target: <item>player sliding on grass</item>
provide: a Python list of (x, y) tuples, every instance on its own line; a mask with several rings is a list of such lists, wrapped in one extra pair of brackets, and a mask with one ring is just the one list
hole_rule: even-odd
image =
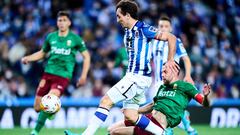
[[(207, 108), (209, 106), (209, 102), (207, 97), (210, 93), (211, 89), (210, 85), (206, 84), (204, 85), (203, 94), (200, 94), (198, 90), (190, 83), (179, 80), (178, 73), (171, 72), (171, 69), (163, 65), (162, 76), (164, 84), (160, 86), (159, 90), (154, 98), (154, 102), (147, 105), (143, 107), (139, 108), (138, 112), (141, 114), (146, 114), (145, 117), (138, 117), (141, 118), (137, 121), (149, 121), (146, 119), (149, 119), (157, 125), (164, 131), (168, 126), (172, 128), (176, 126), (180, 123), (183, 116), (186, 108), (188, 104), (192, 98)], [(141, 127), (134, 126), (133, 122), (126, 121), (121, 121), (109, 128), (109, 133), (112, 135), (152, 135), (152, 133), (146, 131), (146, 125), (141, 125)], [(163, 135), (163, 132), (159, 133)]]
[[(162, 32), (152, 26), (150, 26), (141, 21), (137, 21), (138, 8), (137, 4), (133, 1), (127, 0), (122, 0), (117, 4), (116, 9), (117, 20), (122, 26), (125, 30), (124, 42), (128, 53), (128, 67), (126, 75), (104, 95), (101, 100), (99, 106), (89, 124), (87, 128), (83, 133), (83, 135), (93, 135), (100, 126), (106, 119), (108, 117), (109, 111), (115, 103), (123, 101), (124, 115), (126, 120), (128, 120), (138, 126), (143, 128), (148, 131), (154, 134), (160, 135), (163, 131), (163, 129), (156, 125), (151, 120), (144, 116), (138, 114), (138, 109), (140, 104), (145, 102), (144, 92), (148, 89), (151, 84), (151, 73), (150, 58), (149, 43), (152, 39), (165, 40), (169, 41), (169, 48), (168, 61), (166, 65), (168, 68), (174, 72), (178, 72), (178, 65), (174, 61), (174, 57), (176, 46), (176, 37), (168, 32)], [(66, 129), (65, 134), (68, 135), (77, 135), (67, 130)]]
[(72, 77), (73, 72), (75, 63), (75, 56), (78, 50), (83, 57), (83, 68), (81, 76), (77, 84), (79, 86), (85, 84), (90, 64), (90, 56), (88, 52), (84, 42), (80, 37), (69, 30), (71, 24), (69, 12), (65, 11), (60, 11), (57, 16), (57, 21), (58, 31), (53, 32), (48, 34), (46, 39), (41, 50), (31, 55), (22, 58), (22, 62), (25, 64), (42, 59), (49, 53), (48, 62), (45, 68), (44, 73), (37, 89), (34, 105), (34, 109), (38, 112), (40, 112), (38, 118), (37, 123), (34, 129), (31, 133), (31, 135), (38, 135), (38, 134), (44, 125), (47, 118), (52, 119), (55, 114), (49, 114), (45, 112), (41, 111), (40, 105), (41, 99), (43, 96), (49, 93), (53, 94), (59, 97), (64, 93), (64, 89), (68, 86), (69, 81)]

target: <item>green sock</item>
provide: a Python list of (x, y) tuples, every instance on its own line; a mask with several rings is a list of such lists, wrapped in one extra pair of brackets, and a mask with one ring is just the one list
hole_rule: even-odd
[(49, 114), (45, 112), (41, 111), (40, 112), (38, 116), (37, 124), (34, 129), (35, 130), (38, 132), (41, 130), (44, 125), (46, 120), (49, 116)]

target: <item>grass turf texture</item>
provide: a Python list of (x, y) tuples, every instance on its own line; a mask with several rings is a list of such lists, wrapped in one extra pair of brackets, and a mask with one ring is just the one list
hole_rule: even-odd
[[(240, 129), (239, 127), (235, 128), (210, 128), (209, 126), (205, 125), (193, 125), (194, 128), (198, 130), (199, 135), (239, 135), (240, 131)], [(30, 135), (30, 133), (31, 129), (24, 129), (17, 127), (13, 129), (0, 129), (0, 135)], [(44, 128), (39, 135), (64, 135), (63, 131), (66, 129), (56, 129), (50, 128), (48, 129)], [(97, 131), (96, 135), (107, 135), (107, 131), (106, 128), (102, 128)], [(182, 130), (178, 128), (175, 128), (174, 130), (174, 134), (177, 135), (185, 135), (186, 133)], [(78, 133), (84, 130), (82, 129), (77, 129), (73, 128), (75, 129), (69, 129), (72, 131)]]

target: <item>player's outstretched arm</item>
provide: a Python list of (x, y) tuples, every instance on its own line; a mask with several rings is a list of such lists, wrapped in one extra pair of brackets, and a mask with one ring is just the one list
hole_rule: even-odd
[(45, 57), (46, 53), (41, 49), (41, 50), (37, 52), (30, 55), (26, 56), (21, 59), (22, 63), (27, 64), (30, 62), (37, 61)]
[(184, 63), (185, 70), (185, 74), (184, 81), (188, 82), (194, 85), (194, 82), (191, 76), (191, 63), (190, 59), (188, 55), (184, 56), (183, 55), (182, 59)]
[(88, 50), (84, 51), (80, 54), (83, 56), (83, 69), (81, 75), (81, 76), (78, 81), (77, 84), (78, 87), (85, 84), (87, 79), (87, 75), (90, 67), (90, 55), (88, 51), (86, 51)]
[(165, 32), (159, 31), (155, 37), (155, 39), (160, 40), (164, 40), (168, 41), (168, 47), (169, 51), (168, 56), (168, 61), (174, 61), (174, 56), (176, 52), (176, 37), (172, 34), (168, 32)]
[(143, 114), (150, 113), (153, 109), (153, 107), (154, 103), (152, 103), (154, 102), (150, 103), (144, 106), (139, 108), (138, 112), (139, 114)]
[(208, 99), (208, 95), (209, 95), (211, 90), (211, 86), (208, 84), (206, 84), (204, 85), (203, 94), (196, 94), (195, 99), (195, 100), (201, 104), (205, 107), (209, 107), (210, 104)]
[(172, 71), (177, 73), (180, 68), (174, 61), (174, 56), (176, 52), (176, 37), (172, 34), (168, 32), (163, 32), (159, 31), (155, 37), (155, 39), (160, 40), (167, 40), (168, 42), (168, 57), (167, 61), (168, 60), (166, 64), (166, 66), (172, 69)]

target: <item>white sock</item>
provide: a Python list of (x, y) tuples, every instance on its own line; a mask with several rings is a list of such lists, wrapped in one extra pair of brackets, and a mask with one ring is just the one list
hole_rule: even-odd
[(139, 117), (136, 123), (137, 126), (141, 128), (154, 134), (155, 135), (162, 135), (164, 131), (162, 128), (155, 124), (149, 119), (145, 116), (143, 115), (139, 115)]
[(150, 120), (150, 123), (148, 125), (145, 130), (150, 132), (154, 134), (155, 135), (162, 135), (164, 131), (164, 130), (152, 122)]
[(109, 111), (107, 109), (99, 107), (96, 111), (93, 117), (90, 121), (87, 128), (83, 133), (82, 135), (94, 135), (94, 134), (101, 125), (106, 119), (109, 113)]

